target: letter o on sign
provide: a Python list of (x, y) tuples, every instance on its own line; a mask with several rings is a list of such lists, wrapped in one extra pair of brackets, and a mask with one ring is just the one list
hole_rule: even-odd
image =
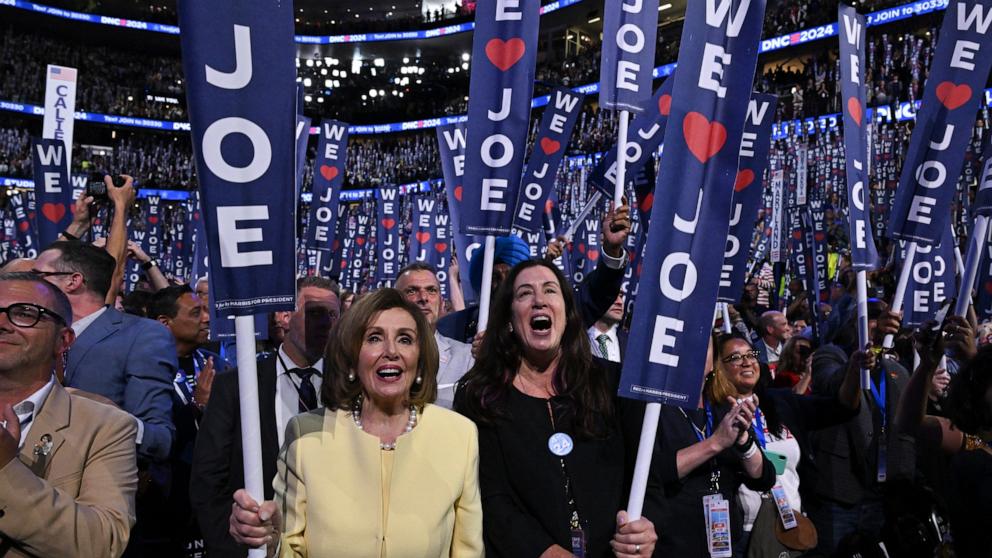
[[(483, 161), (487, 166), (494, 168), (499, 168), (507, 165), (513, 157), (514, 149), (511, 141), (506, 135), (500, 134), (496, 134), (486, 138), (481, 145), (481, 153)], [(498, 143), (502, 146), (502, 155), (498, 158), (494, 158), (492, 153), (494, 145)]]
[[(697, 272), (695, 267), (688, 254), (684, 252), (676, 252), (667, 256), (662, 263), (660, 274), (660, 287), (663, 294), (668, 298), (676, 302), (681, 302), (693, 293), (697, 280)], [(675, 267), (681, 265), (685, 267), (685, 275), (682, 288), (676, 288), (671, 282), (671, 274)]]
[[(636, 25), (632, 23), (628, 23), (621, 26), (617, 31), (616, 40), (619, 47), (623, 50), (629, 53), (637, 53), (643, 50), (645, 38), (642, 30)], [(628, 35), (633, 35), (634, 41), (628, 43)]]
[[(236, 183), (248, 183), (260, 178), (270, 167), (272, 156), (271, 144), (264, 130), (255, 123), (241, 117), (226, 117), (213, 122), (205, 131), (202, 142), (202, 149), (204, 160), (208, 168), (217, 176), (226, 181)], [(247, 166), (237, 167), (230, 165), (224, 158), (221, 151), (221, 144), (224, 138), (233, 133), (244, 134), (251, 141), (253, 148), (253, 156), (251, 161)]]

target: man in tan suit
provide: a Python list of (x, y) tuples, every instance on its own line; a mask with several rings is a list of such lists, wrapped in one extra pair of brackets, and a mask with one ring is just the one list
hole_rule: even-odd
[(0, 557), (91, 557), (120, 556), (126, 547), (131, 526), (135, 523), (134, 501), (137, 484), (136, 453), (136, 425), (133, 417), (114, 407), (65, 390), (54, 378), (54, 364), (73, 341), (71, 305), (61, 290), (32, 273), (0, 273), (0, 427)]

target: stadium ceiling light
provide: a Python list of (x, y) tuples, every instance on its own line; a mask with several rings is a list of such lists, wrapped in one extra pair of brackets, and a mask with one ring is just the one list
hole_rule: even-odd
[(368, 92), (369, 97), (374, 98), (378, 95), (378, 94), (377, 90), (373, 89), (370, 89), (369, 94)]
[(402, 60), (403, 64), (407, 64), (409, 63), (409, 59), (408, 57), (404, 57)]
[(303, 84), (305, 87), (309, 87), (312, 85), (312, 81), (311, 78), (308, 77), (303, 80)]
[(306, 60), (306, 66), (309, 67), (313, 67), (314, 65), (314, 61), (310, 59)]
[(470, 54), (468, 53), (463, 53), (461, 57), (463, 61), (467, 61), (466, 62), (470, 60)]
[(658, 11), (663, 11), (672, 7), (672, 4), (670, 3), (666, 3), (659, 6)]
[(595, 16), (587, 21), (589, 22), (587, 23), (592, 24), (600, 21), (602, 19), (598, 16)]
[(305, 102), (311, 102), (312, 100), (312, 96), (308, 95), (304, 96)]

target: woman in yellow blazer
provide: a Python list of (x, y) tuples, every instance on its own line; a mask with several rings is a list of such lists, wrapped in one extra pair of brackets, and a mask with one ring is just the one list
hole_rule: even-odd
[(268, 546), (270, 556), (401, 557), (483, 557), (482, 513), (478, 482), (478, 445), (475, 424), (460, 415), (429, 403), (435, 399), (438, 352), (432, 333), (422, 313), (393, 289), (381, 289), (359, 300), (338, 323), (326, 350), (322, 400), (327, 408), (297, 416), (289, 422), (274, 484), (276, 500), (257, 504), (243, 490), (236, 492), (230, 528), (235, 539), (253, 547)]

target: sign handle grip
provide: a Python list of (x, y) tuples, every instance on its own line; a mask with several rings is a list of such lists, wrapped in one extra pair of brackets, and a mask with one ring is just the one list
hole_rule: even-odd
[[(891, 308), (892, 312), (898, 312), (902, 310), (903, 300), (910, 276), (917, 249), (917, 245), (914, 241), (910, 241), (907, 247), (907, 251), (900, 274)], [(894, 336), (891, 334), (887, 334), (883, 341), (883, 348), (890, 349), (894, 347)]]
[[(249, 495), (258, 502), (263, 502), (264, 496), (259, 401), (255, 347), (254, 315), (235, 316), (236, 349), (237, 347), (239, 393), (245, 488)], [(263, 558), (266, 554), (266, 548), (249, 550), (249, 558)]]
[(631, 489), (626, 511), (630, 522), (641, 518), (647, 483), (661, 410), (661, 404), (656, 402), (649, 402), (646, 406), (638, 448)]
[(974, 227), (968, 249), (966, 262), (963, 270), (954, 312), (956, 316), (965, 317), (968, 307), (971, 302), (972, 292), (988, 231), (989, 217), (979, 214), (975, 219)]

